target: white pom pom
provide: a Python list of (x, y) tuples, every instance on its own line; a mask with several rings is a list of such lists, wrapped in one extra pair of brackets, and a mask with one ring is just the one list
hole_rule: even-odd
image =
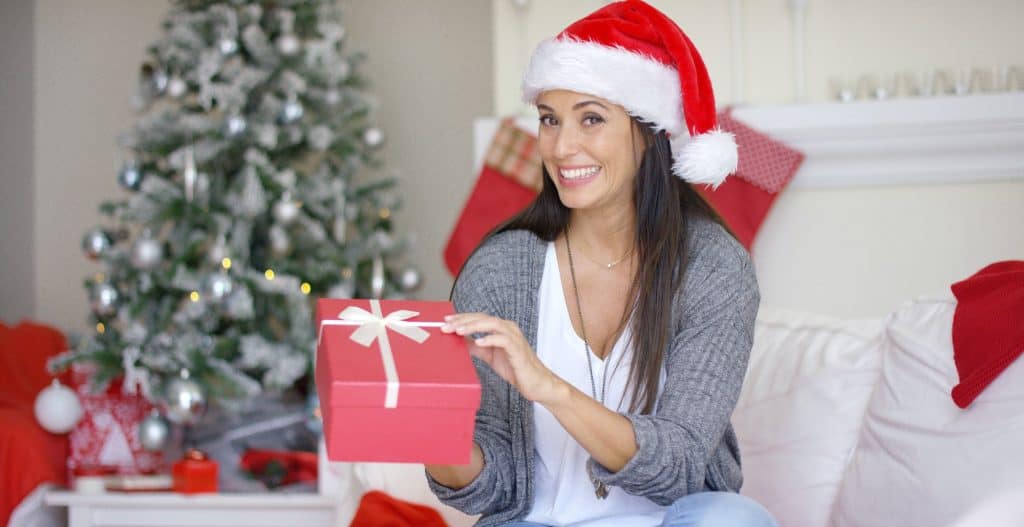
[(738, 163), (737, 147), (733, 134), (719, 130), (713, 130), (694, 137), (674, 136), (671, 141), (674, 159), (673, 172), (679, 177), (693, 184), (706, 184), (716, 188), (724, 181), (726, 177), (736, 171)]
[(67, 433), (74, 427), (82, 416), (83, 409), (75, 392), (63, 385), (55, 378), (53, 383), (41, 391), (34, 402), (34, 410), (37, 421), (45, 430), (57, 434)]

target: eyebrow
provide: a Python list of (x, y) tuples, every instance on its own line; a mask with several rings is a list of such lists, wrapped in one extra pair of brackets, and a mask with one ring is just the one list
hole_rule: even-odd
[[(595, 100), (585, 100), (587, 101), (582, 101), (573, 105), (572, 109), (577, 110), (582, 107), (592, 104), (599, 106), (604, 109), (608, 111), (608, 107), (601, 103)], [(550, 107), (543, 104), (537, 104), (537, 108), (549, 111), (555, 111)]]

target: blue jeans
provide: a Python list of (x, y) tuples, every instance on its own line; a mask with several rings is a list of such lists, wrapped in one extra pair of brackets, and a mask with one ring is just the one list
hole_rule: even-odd
[[(701, 492), (682, 497), (669, 507), (662, 523), (662, 527), (778, 527), (777, 522), (763, 506), (749, 498), (732, 492)], [(505, 527), (546, 527), (541, 524), (529, 522), (514, 522), (505, 524)]]

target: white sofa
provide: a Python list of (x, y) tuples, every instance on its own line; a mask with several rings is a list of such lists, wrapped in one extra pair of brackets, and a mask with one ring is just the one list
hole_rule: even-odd
[[(910, 527), (1024, 525), (1024, 452), (1024, 360), (1011, 365), (966, 411), (955, 406), (949, 392), (958, 381), (952, 353), (951, 326), (956, 301), (948, 294), (910, 301), (882, 319), (841, 320), (826, 316), (763, 308), (759, 314), (748, 375), (733, 420), (741, 443), (745, 480), (742, 492), (758, 500), (774, 513), (783, 527), (871, 527), (895, 525)], [(435, 506), (452, 526), (472, 525), (473, 519), (438, 503), (427, 487), (419, 465), (330, 463), (323, 471), (323, 490), (341, 499), (342, 525), (347, 525), (363, 490), (378, 489), (407, 500)]]

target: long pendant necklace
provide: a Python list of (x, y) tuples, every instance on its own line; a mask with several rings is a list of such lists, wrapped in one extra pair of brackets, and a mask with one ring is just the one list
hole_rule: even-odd
[[(606, 392), (606, 383), (607, 363), (602, 370), (601, 390), (599, 398), (594, 377), (591, 356), (591, 348), (586, 335), (578, 289), (575, 275), (573, 259), (571, 248), (569, 241), (568, 227), (566, 228), (565, 235), (567, 251), (570, 269), (570, 273), (577, 310), (580, 323), (580, 328), (585, 347), (587, 362), (593, 397), (603, 405)], [(588, 475), (595, 489), (595, 496), (599, 499), (603, 499), (607, 498), (609, 491), (605, 483), (596, 478), (588, 463), (587, 468)], [(614, 262), (608, 265), (608, 269), (613, 265), (619, 262)]]

